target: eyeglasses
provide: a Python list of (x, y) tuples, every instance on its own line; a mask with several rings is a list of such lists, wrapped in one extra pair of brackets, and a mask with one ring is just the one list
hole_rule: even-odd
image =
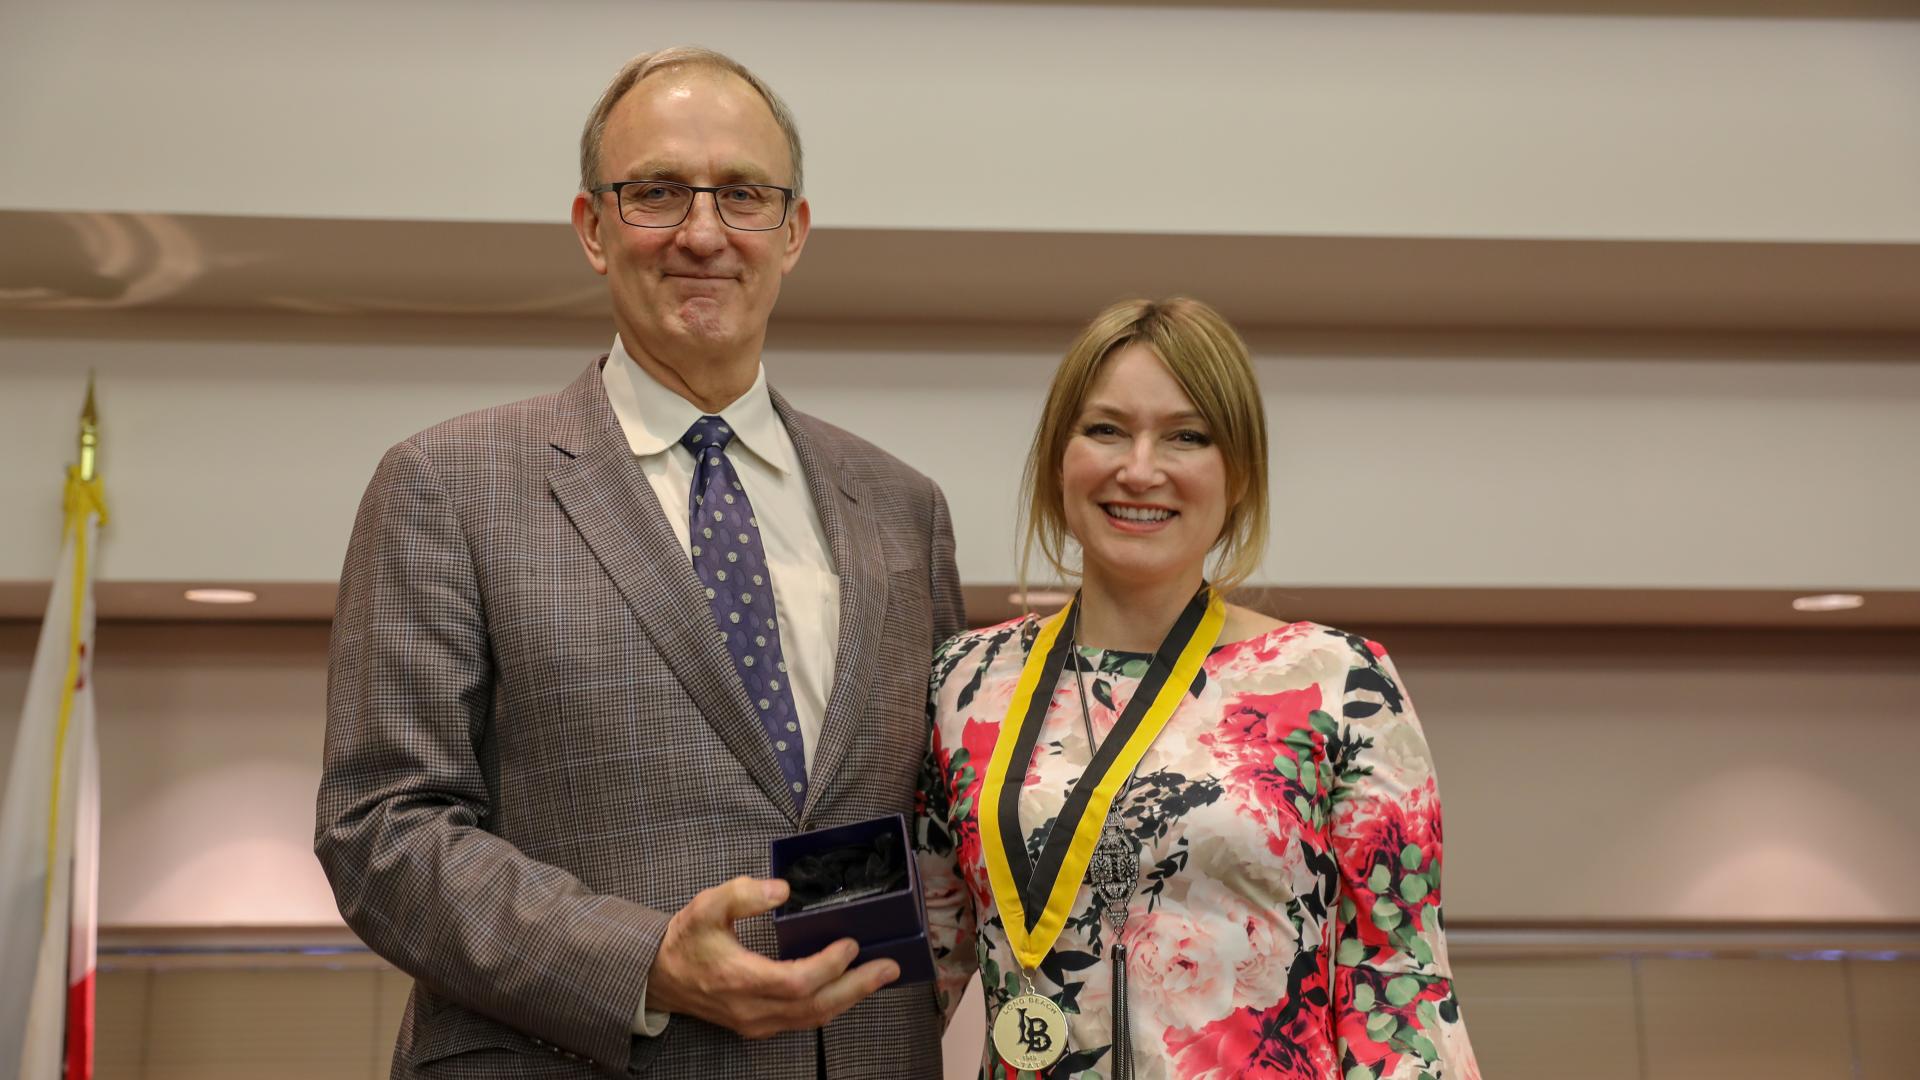
[(695, 196), (700, 193), (712, 193), (719, 217), (726, 226), (740, 231), (768, 231), (780, 228), (785, 223), (795, 189), (771, 185), (739, 184), (705, 187), (658, 180), (639, 180), (610, 183), (588, 189), (594, 194), (614, 191), (623, 223), (646, 228), (670, 228), (682, 224), (689, 216)]

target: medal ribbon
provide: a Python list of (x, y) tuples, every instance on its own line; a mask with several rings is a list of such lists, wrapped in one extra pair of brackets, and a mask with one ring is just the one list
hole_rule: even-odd
[(1065, 666), (1078, 606), (1077, 599), (1042, 625), (1001, 726), (984, 779), (979, 812), (980, 836), (991, 889), (1017, 960), (1027, 970), (1036, 970), (1062, 931), (1109, 812), (1120, 789), (1196, 681), (1205, 658), (1217, 642), (1225, 619), (1224, 602), (1204, 584), (1180, 615), (1155, 654), (1135, 694), (1067, 798), (1035, 865), (1030, 862), (1018, 814), (1018, 799), (1061, 671)]

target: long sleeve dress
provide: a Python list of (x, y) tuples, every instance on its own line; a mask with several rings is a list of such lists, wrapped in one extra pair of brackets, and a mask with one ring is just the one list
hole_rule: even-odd
[[(1441, 920), (1441, 819), (1432, 761), (1422, 730), (1381, 645), (1308, 622), (1217, 647), (1115, 805), (1139, 857), (1140, 880), (1124, 931), (1133, 1053), (1138, 1080), (1261, 1078), (1292, 1080), (1477, 1080), (1478, 1073), (1451, 980)], [(1019, 991), (1019, 973), (988, 881), (978, 824), (983, 774), (1040, 623), (1031, 617), (959, 635), (937, 651), (931, 683), (932, 746), (922, 775), (917, 840), (942, 1004), (949, 1018), (977, 967), (990, 1015)], [(1058, 681), (1019, 800), (1019, 819), (1032, 857), (1092, 755), (1083, 727), (1073, 664), (1085, 674), (1094, 732), (1104, 739), (1147, 668), (1149, 654), (1081, 648)], [(1082, 885), (1064, 930), (1033, 982), (1068, 1014), (1071, 1048), (1049, 1075), (1057, 1080), (1106, 1080), (1111, 1070), (1109, 927), (1091, 890)], [(997, 1080), (1008, 1075), (988, 1040), (980, 1076)]]

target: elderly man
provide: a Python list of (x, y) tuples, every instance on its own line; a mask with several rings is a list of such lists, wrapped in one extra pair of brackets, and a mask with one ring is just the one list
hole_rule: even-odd
[(772, 90), (732, 59), (682, 47), (635, 58), (601, 96), (582, 137), (582, 184), (571, 217), (588, 262), (608, 280), (617, 335), (610, 351), (561, 392), (453, 419), (396, 445), (382, 460), (362, 503), (345, 562), (332, 641), (327, 733), (315, 844), (348, 924), (376, 951), (416, 978), (395, 1052), (392, 1076), (469, 1078), (938, 1076), (940, 1030), (927, 986), (886, 987), (900, 972), (885, 959), (854, 968), (851, 940), (802, 959), (774, 960), (768, 911), (785, 900), (786, 884), (763, 879), (769, 839), (909, 809), (926, 738), (925, 689), (932, 646), (963, 626), (948, 509), (934, 484), (870, 444), (797, 411), (766, 384), (760, 351), (782, 279), (798, 262), (810, 227), (796, 125)]

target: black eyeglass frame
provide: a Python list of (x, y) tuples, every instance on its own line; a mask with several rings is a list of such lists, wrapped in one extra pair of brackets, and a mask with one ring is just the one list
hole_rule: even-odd
[[(631, 227), (650, 228), (674, 228), (683, 224), (691, 214), (693, 205), (699, 193), (712, 193), (716, 214), (725, 227), (739, 231), (774, 231), (787, 224), (797, 189), (777, 185), (754, 183), (739, 183), (715, 186), (696, 186), (673, 181), (653, 179), (612, 182), (589, 188), (590, 194), (615, 193), (616, 211), (623, 223)], [(628, 221), (620, 210), (620, 191), (625, 187), (644, 184), (669, 186), (686, 190), (689, 194), (683, 218), (671, 223), (649, 224)], [(778, 223), (762, 228), (744, 228), (732, 224), (721, 209), (718, 196), (721, 192), (743, 188), (779, 190), (783, 196), (783, 208)]]

